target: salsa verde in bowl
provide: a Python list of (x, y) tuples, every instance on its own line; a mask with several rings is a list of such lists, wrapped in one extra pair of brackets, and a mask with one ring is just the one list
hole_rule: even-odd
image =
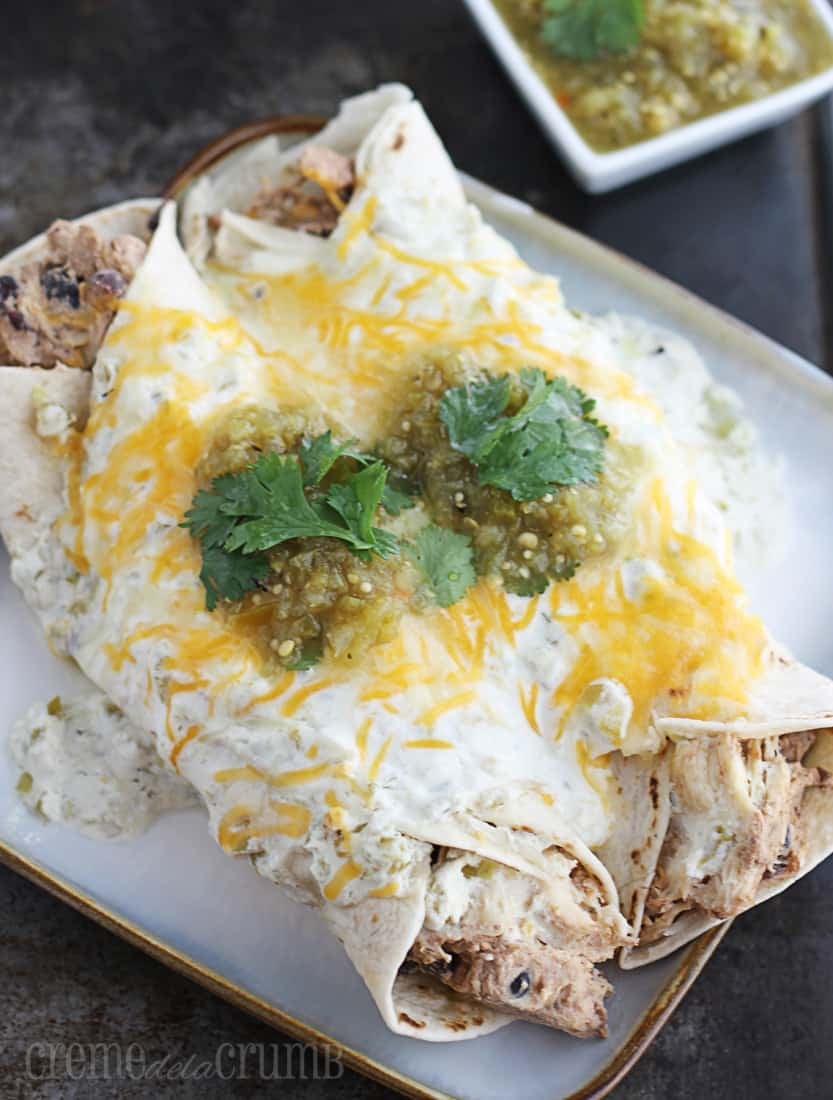
[(590, 191), (606, 191), (783, 120), (833, 89), (833, 13), (825, 0), (610, 0), (466, 0), (472, 14), (579, 183)]

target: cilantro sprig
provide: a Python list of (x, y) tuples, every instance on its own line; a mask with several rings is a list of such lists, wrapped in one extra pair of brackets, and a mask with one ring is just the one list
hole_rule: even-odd
[(427, 587), (437, 604), (446, 607), (456, 603), (476, 581), (472, 543), (468, 536), (429, 523), (419, 531), (411, 544), (406, 545), (405, 551), (422, 573)]
[(526, 394), (526, 401), (514, 415), (504, 415), (512, 393), (512, 382), (509, 375), (479, 380), (447, 390), (440, 401), (440, 417), (447, 430), (451, 445), (477, 466), (480, 481), (508, 491), (518, 501), (538, 499), (558, 487), (596, 480), (603, 467), (603, 450), (608, 431), (591, 416), (596, 403), (579, 389), (561, 378), (548, 379), (540, 369), (528, 368), (519, 373), (519, 381)]
[(356, 555), (368, 560), (373, 554), (386, 558), (399, 551), (399, 541), (389, 532), (374, 526), (373, 519), (386, 491), (387, 468), (381, 460), (363, 455), (359, 470), (324, 489), (320, 484), (346, 449), (333, 443), (329, 432), (301, 446), (299, 455), (264, 454), (248, 469), (216, 478), (209, 489), (198, 491), (182, 525), (201, 543), (202, 557), (201, 579), (205, 588), (207, 609), (214, 610), (219, 599), (238, 600), (267, 577), (270, 568), (264, 553), (290, 539), (327, 536), (345, 542)]
[(540, 35), (543, 42), (559, 56), (577, 60), (592, 60), (606, 53), (614, 53), (626, 51), (638, 45), (644, 23), (644, 10), (642, 0), (544, 0), (543, 9), (546, 16), (542, 21)]
[[(377, 456), (357, 450), (355, 446), (356, 440), (352, 439), (340, 444), (333, 442), (332, 434), (329, 430), (310, 441), (303, 441), (299, 449), (299, 456), (304, 473), (304, 486), (317, 485), (330, 471), (340, 458), (352, 459), (361, 469), (379, 461)], [(383, 489), (381, 500), (382, 507), (390, 514), (396, 516), (402, 511), (414, 507), (414, 502), (409, 495), (386, 480)]]

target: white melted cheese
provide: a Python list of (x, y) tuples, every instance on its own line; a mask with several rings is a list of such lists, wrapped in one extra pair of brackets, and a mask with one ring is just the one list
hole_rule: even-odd
[(102, 693), (91, 689), (88, 694), (58, 704), (33, 706), (12, 728), (9, 744), (13, 758), (21, 774), (16, 787), (26, 804), (49, 820), (72, 826), (85, 834), (99, 838), (125, 838), (143, 831), (164, 812), (190, 808), (198, 803), (193, 789), (164, 765), (157, 752), (155, 737), (133, 725)]

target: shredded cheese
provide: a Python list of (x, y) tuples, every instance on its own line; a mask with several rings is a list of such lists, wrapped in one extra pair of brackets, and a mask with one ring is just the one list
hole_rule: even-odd
[(323, 887), (323, 894), (328, 901), (335, 901), (347, 885), (362, 873), (362, 868), (351, 859), (348, 859), (339, 869), (330, 881)]

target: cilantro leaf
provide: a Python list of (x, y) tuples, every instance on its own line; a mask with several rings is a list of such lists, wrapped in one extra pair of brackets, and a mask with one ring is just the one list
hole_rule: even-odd
[(457, 602), (476, 581), (471, 540), (467, 536), (430, 524), (418, 531), (413, 543), (406, 546), (405, 550), (423, 574), (429, 589), (439, 605), (445, 607)]
[(642, 0), (543, 0), (543, 8), (546, 16), (541, 25), (540, 38), (559, 56), (577, 60), (592, 60), (604, 54), (627, 51), (638, 45), (644, 23), (644, 9)]
[[(330, 486), (324, 495), (306, 495), (301, 462), (297, 456), (271, 453), (262, 456), (246, 470), (216, 478), (209, 490), (198, 491), (182, 525), (201, 543), (203, 558), (202, 578), (206, 591), (206, 605), (213, 611), (219, 598), (237, 600), (267, 576), (269, 570), (265, 552), (291, 538), (330, 537), (346, 542), (354, 553), (366, 559), (374, 553), (385, 558), (399, 551), (399, 542), (392, 534), (373, 526), (374, 515), (383, 497), (387, 478), (387, 467), (376, 459), (342, 482)], [(344, 453), (323, 436), (309, 445), (306, 455), (316, 445), (308, 470), (320, 476), (334, 464), (333, 451)]]
[(413, 498), (402, 489), (397, 488), (388, 481), (386, 481), (383, 491), (381, 501), (382, 506), (389, 515), (398, 516), (401, 511), (412, 509), (415, 505)]
[(299, 457), (303, 472), (303, 481), (305, 486), (311, 486), (319, 484), (338, 459), (349, 452), (356, 440), (350, 440), (343, 444), (333, 444), (331, 431), (327, 429), (325, 433), (309, 441), (303, 440), (299, 448)]
[(603, 448), (608, 430), (590, 417), (596, 403), (579, 389), (561, 378), (549, 380), (538, 368), (521, 370), (518, 378), (527, 395), (524, 405), (513, 416), (500, 416), (508, 401), (510, 381), (507, 376), (484, 383), (473, 383), (448, 390), (440, 400), (440, 416), (446, 427), (452, 447), (466, 455), (477, 466), (481, 483), (490, 484), (509, 492), (517, 501), (538, 499), (558, 487), (596, 480), (603, 467)]
[(206, 592), (206, 608), (211, 611), (215, 609), (218, 599), (239, 600), (249, 591), (257, 587), (258, 581), (264, 581), (269, 571), (268, 561), (262, 556), (249, 556), (238, 551), (230, 552), (219, 546), (208, 546), (203, 542), (202, 557), (202, 565), (200, 576)]
[(387, 468), (381, 460), (377, 460), (351, 476), (345, 482), (331, 486), (325, 498), (326, 504), (340, 516), (353, 536), (355, 549), (372, 550), (385, 558), (398, 549), (398, 540), (388, 532), (373, 527), (372, 522), (376, 509), (382, 500), (387, 476)]
[(299, 461), (294, 457), (271, 453), (260, 457), (253, 466), (235, 477), (235, 484), (225, 492), (226, 500), (221, 509), (241, 518), (223, 545), (228, 551), (242, 550), (246, 553), (264, 551), (292, 538), (323, 536), (344, 537), (351, 542), (351, 534), (338, 524), (330, 523), (316, 510), (305, 495)]
[[(333, 443), (331, 430), (327, 431), (314, 439), (302, 441), (299, 450), (299, 457), (303, 472), (303, 484), (308, 487), (319, 484), (330, 471), (339, 458), (350, 458), (362, 469), (380, 461), (378, 456), (358, 450), (355, 446), (356, 440), (352, 439), (342, 444)], [(414, 507), (414, 502), (409, 494), (386, 481), (382, 493), (381, 504), (390, 515), (398, 515), (402, 510)]]
[[(382, 506), (390, 515), (397, 516), (400, 512), (414, 507), (414, 502), (411, 496), (406, 492), (402, 486), (396, 487), (387, 480), (384, 486), (381, 499)], [(350, 448), (349, 445), (345, 445), (344, 456), (352, 459), (363, 468), (381, 461), (376, 455)]]
[(369, 544), (373, 541), (372, 520), (375, 509), (380, 502), (387, 471), (382, 461), (377, 461), (348, 478), (344, 483), (333, 485), (327, 493), (326, 500), (329, 506), (339, 513), (349, 528), (357, 533), (364, 542)]
[(191, 507), (185, 514), (185, 521), (182, 526), (190, 529), (193, 535), (198, 538), (206, 549), (222, 546), (231, 533), (236, 521), (234, 517), (226, 514), (221, 510), (225, 498), (215, 488), (222, 479), (216, 479), (215, 486), (211, 491), (202, 490), (195, 495)]
[(484, 425), (494, 422), (506, 408), (510, 394), (510, 380), (507, 375), (483, 381), (472, 381), (466, 385), (446, 390), (440, 401), (440, 415), (449, 432), (454, 448), (474, 460), (483, 441)]

